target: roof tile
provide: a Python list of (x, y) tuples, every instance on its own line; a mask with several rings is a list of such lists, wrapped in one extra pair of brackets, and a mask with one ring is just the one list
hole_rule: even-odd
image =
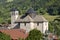
[(25, 39), (28, 35), (28, 33), (25, 33), (25, 30), (19, 29), (12, 29), (8, 30), (10, 29), (6, 29), (4, 30), (0, 30), (2, 33), (5, 33), (11, 36), (12, 39), (24, 38)]

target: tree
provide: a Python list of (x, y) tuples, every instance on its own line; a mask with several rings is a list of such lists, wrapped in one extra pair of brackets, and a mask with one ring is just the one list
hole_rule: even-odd
[(54, 26), (55, 32), (56, 35), (60, 36), (60, 20), (59, 22), (60, 19), (56, 18), (54, 22)]
[(1, 32), (0, 33), (0, 40), (11, 40), (11, 37), (10, 36), (5, 34)]
[(42, 40), (43, 34), (38, 30), (34, 29), (30, 31), (29, 34), (29, 36), (25, 39), (28, 40)]
[(53, 26), (53, 22), (49, 22), (49, 31), (52, 32), (53, 32), (54, 27)]

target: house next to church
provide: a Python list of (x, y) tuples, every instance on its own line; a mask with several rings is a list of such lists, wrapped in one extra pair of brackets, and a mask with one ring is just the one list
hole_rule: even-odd
[(31, 8), (23, 15), (19, 15), (19, 11), (15, 9), (12, 9), (11, 12), (11, 27), (7, 27), (10, 29), (23, 29), (27, 31), (25, 32), (28, 32), (33, 29), (35, 29), (39, 30), (43, 33), (46, 33), (44, 32), (48, 30), (48, 21), (41, 15), (37, 15), (37, 12), (35, 11)]

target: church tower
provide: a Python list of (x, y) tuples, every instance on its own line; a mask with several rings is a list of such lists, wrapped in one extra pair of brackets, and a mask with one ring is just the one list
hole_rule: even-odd
[(8, 28), (11, 29), (13, 28), (18, 24), (14, 22), (17, 20), (17, 19), (19, 15), (19, 11), (15, 8), (12, 8), (10, 14), (11, 12), (11, 27)]

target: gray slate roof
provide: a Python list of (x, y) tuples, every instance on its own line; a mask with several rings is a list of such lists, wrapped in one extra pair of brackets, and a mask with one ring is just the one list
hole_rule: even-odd
[(11, 11), (20, 11), (16, 8), (14, 7), (9, 10)]
[(31, 13), (35, 13), (33, 14), (37, 13), (32, 9), (34, 8), (31, 8), (27, 10), (29, 11), (25, 12), (29, 14)]
[(33, 18), (32, 19), (29, 15), (25, 16), (27, 17), (21, 18), (21, 16), (18, 17), (16, 21), (17, 22), (41, 22), (48, 21), (41, 15), (37, 15)]
[(35, 11), (31, 8), (26, 12), (26, 14), (18, 17), (16, 21), (17, 22), (39, 22), (48, 21), (41, 15), (37, 15)]
[(27, 10), (26, 14), (28, 15), (32, 18), (34, 18), (36, 15), (37, 14), (36, 11), (33, 10), (33, 8), (31, 8)]

